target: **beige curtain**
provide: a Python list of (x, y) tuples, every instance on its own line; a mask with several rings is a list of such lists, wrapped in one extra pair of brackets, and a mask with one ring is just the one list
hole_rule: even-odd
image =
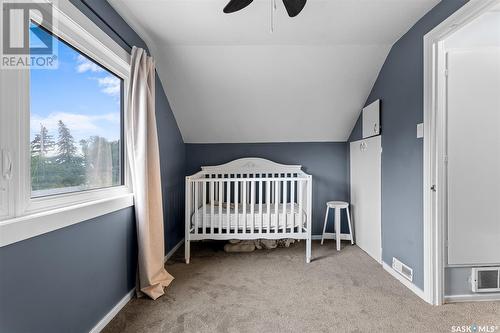
[(138, 294), (144, 293), (152, 299), (156, 299), (164, 294), (164, 289), (172, 282), (173, 278), (164, 268), (164, 234), (160, 166), (158, 141), (155, 112), (155, 69), (154, 60), (148, 56), (145, 50), (134, 47), (132, 51), (131, 61), (130, 88), (128, 96), (127, 120), (128, 128), (126, 137), (127, 141), (127, 153), (131, 171), (132, 185), (134, 190), (138, 245)]

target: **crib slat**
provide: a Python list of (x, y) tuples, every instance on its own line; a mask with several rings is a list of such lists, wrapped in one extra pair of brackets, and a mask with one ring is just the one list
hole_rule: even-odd
[(218, 190), (219, 216), (219, 224), (218, 233), (221, 234), (222, 234), (222, 218), (223, 220), (222, 211), (222, 203), (224, 199), (224, 194), (223, 189), (224, 191), (223, 183), (224, 185), (223, 181), (219, 181)]
[(227, 203), (226, 212), (227, 220), (226, 233), (231, 233), (231, 214), (230, 216), (231, 208), (231, 181), (228, 181), (227, 184)]
[(242, 194), (243, 216), (243, 233), (246, 234), (247, 224), (247, 181), (244, 180), (242, 183)]
[(300, 181), (298, 181), (298, 194), (299, 212), (299, 223), (298, 232), (301, 233), (302, 233), (303, 220), (303, 215), (302, 211), (303, 207), (302, 208), (303, 202), (303, 198), (302, 194), (303, 190), (303, 183), (300, 179)]
[[(216, 182), (214, 180), (214, 184), (215, 190), (214, 188), (215, 193), (214, 196), (214, 200), (217, 201), (219, 200), (219, 195), (218, 190), (219, 190)], [(218, 175), (214, 175), (213, 179), (214, 178), (217, 179), (218, 177)]]
[(266, 181), (266, 194), (267, 212), (267, 231), (268, 235), (270, 233), (271, 215), (271, 190), (270, 192), (271, 187), (271, 183), (268, 179), (268, 181)]
[(203, 183), (203, 192), (202, 197), (203, 201), (202, 208), (202, 230), (202, 234), (205, 234), (206, 232), (206, 209), (207, 193), (206, 182)]
[(283, 232), (286, 233), (287, 225), (287, 204), (288, 200), (287, 195), (287, 186), (288, 182), (284, 180), (283, 185)]
[[(271, 201), (273, 205), (274, 205), (276, 198), (275, 192), (276, 194), (275, 186), (275, 181), (272, 181), (271, 184), (271, 189), (272, 201)], [(274, 177), (273, 173), (272, 175), (271, 173), (271, 178)]]
[[(280, 180), (277, 181), (278, 192), (277, 197), (278, 203), (282, 203), (283, 201), (282, 194), (282, 190), (283, 182)], [(281, 178), (281, 174), (277, 174), (276, 176), (280, 178)], [(279, 223), (279, 216), (277, 216), (278, 221)]]
[(259, 232), (262, 233), (263, 231), (263, 219), (262, 204), (263, 200), (262, 195), (263, 193), (262, 189), (263, 183), (260, 179), (259, 182), (259, 209), (260, 223), (260, 227)]
[(239, 225), (239, 209), (238, 205), (239, 197), (239, 181), (235, 181), (234, 199), (235, 201), (235, 212), (234, 210), (235, 218), (235, 233), (238, 233)]
[(214, 200), (215, 194), (215, 182), (210, 182), (209, 189), (210, 187), (210, 197), (211, 195), (210, 202), (211, 213), (210, 220), (210, 234), (213, 234), (214, 232), (215, 216), (214, 218), (215, 198)]
[[(250, 203), (251, 197), (250, 193), (251, 191), (251, 186), (247, 186), (250, 185), (249, 180), (247, 180), (246, 195), (247, 193), (246, 199), (247, 197), (247, 203)], [(247, 176), (248, 178), (252, 178), (254, 177), (250, 174), (248, 174)]]
[(291, 230), (292, 234), (294, 232), (295, 224), (295, 215), (294, 211), (295, 203), (295, 182), (293, 179), (291, 182), (291, 201), (290, 205), (291, 217)]
[(251, 227), (251, 233), (253, 234), (255, 230), (255, 217), (254, 212), (255, 188), (255, 181), (251, 181), (250, 185), (250, 207)]
[(243, 176), (242, 174), (238, 174), (239, 183), (238, 188), (239, 186), (238, 196), (239, 200), (238, 198), (238, 203), (242, 203), (243, 194), (242, 190), (243, 192), (243, 185), (240, 178), (243, 178)]
[(198, 196), (198, 191), (200, 184), (201, 183), (194, 183), (195, 190), (194, 192), (194, 196), (195, 218), (195, 234), (198, 234), (198, 217), (199, 219), (198, 212), (199, 203)]
[(279, 225), (279, 203), (280, 199), (279, 194), (279, 181), (275, 181), (275, 203), (274, 201), (275, 207), (274, 206), (275, 214), (275, 233), (278, 233)]

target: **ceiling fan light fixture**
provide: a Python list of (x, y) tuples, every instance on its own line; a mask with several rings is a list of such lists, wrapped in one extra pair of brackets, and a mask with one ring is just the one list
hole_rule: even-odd
[[(298, 15), (302, 11), (306, 4), (307, 0), (282, 0), (289, 16), (294, 17)], [(230, 0), (223, 10), (224, 13), (232, 13), (240, 10), (246, 7), (251, 4), (254, 0)]]
[(306, 4), (307, 0), (283, 0), (283, 2), (289, 16), (290, 17), (295, 17), (302, 11)]
[(227, 14), (235, 12), (245, 8), (253, 2), (253, 0), (231, 0), (225, 7), (223, 10), (223, 12)]

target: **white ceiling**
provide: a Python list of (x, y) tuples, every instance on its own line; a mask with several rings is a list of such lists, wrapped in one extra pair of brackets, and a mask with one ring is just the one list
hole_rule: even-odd
[(246, 9), (230, 15), (221, 12), (228, 0), (107, 0), (146, 41), (157, 62), (157, 68), (185, 142), (189, 143), (343, 141), (347, 139), (391, 47), (412, 25), (440, 0), (309, 0), (302, 13), (297, 18), (289, 18), (280, 0), (278, 4), (275, 33), (270, 33), (270, 0), (256, 0)]

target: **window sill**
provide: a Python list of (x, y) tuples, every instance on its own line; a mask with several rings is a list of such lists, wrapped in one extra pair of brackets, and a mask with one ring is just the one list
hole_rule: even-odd
[(0, 221), (0, 247), (5, 246), (43, 234), (75, 224), (129, 207), (134, 206), (134, 199), (133, 194), (129, 193), (105, 199), (97, 200), (69, 206), (52, 210), (11, 219)]

